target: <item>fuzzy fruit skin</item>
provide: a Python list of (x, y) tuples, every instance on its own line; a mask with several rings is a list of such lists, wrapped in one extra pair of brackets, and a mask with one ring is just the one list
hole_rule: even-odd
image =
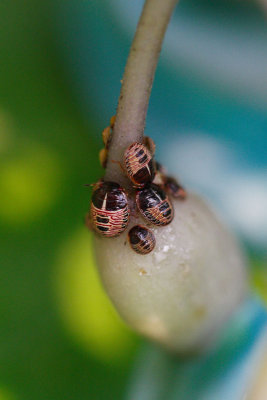
[[(176, 353), (188, 353), (201, 350), (211, 344), (227, 319), (247, 294), (247, 275), (243, 255), (233, 237), (221, 223), (203, 200), (191, 193), (185, 201), (173, 200), (175, 216), (171, 224), (164, 227), (150, 227), (156, 239), (156, 245), (153, 251), (145, 257), (134, 252), (128, 245), (124, 245), (127, 240), (127, 232), (112, 240), (95, 237), (95, 252), (100, 275), (107, 292), (120, 315), (133, 329)], [(129, 228), (133, 225), (141, 223), (141, 220), (132, 218)]]

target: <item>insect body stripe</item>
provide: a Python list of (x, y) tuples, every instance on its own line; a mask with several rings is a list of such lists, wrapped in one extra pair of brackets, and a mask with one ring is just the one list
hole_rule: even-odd
[[(154, 207), (148, 209), (144, 211), (144, 216), (149, 220), (156, 225), (164, 225), (171, 221), (173, 217), (173, 213), (171, 205), (166, 200), (162, 200), (160, 204)], [(163, 213), (160, 209), (163, 205), (164, 204), (164, 211)], [(166, 203), (167, 206), (165, 206)]]
[(106, 192), (103, 202), (102, 209), (106, 210), (104, 209), (106, 209), (107, 195), (108, 195)]
[[(107, 236), (115, 236), (119, 234), (124, 230), (128, 223), (129, 217), (129, 210), (127, 206), (123, 209), (114, 211), (110, 211), (96, 208), (97, 207), (92, 207), (92, 218), (96, 229), (100, 231)], [(102, 223), (101, 221), (102, 218)]]
[(151, 156), (149, 152), (146, 148), (140, 150), (140, 144), (138, 143), (131, 148), (127, 151), (125, 159), (126, 168), (130, 176), (132, 176), (136, 174), (141, 168), (146, 166), (150, 161), (152, 157)]

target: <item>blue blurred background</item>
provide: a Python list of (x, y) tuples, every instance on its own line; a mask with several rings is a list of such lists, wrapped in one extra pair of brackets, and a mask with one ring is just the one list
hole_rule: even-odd
[[(140, 341), (119, 319), (102, 290), (94, 268), (90, 235), (83, 226), (83, 217), (88, 207), (90, 193), (82, 184), (96, 181), (103, 172), (98, 164), (98, 152), (101, 146), (101, 131), (115, 112), (124, 66), (143, 1), (139, 0), (70, 0), (60, 1), (14, 0), (0, 4), (1, 37), (0, 92), (0, 232), (1, 239), (0, 298), (0, 400), (27, 399), (122, 399)], [(250, 257), (253, 285), (266, 298), (267, 218), (267, 23), (263, 8), (256, 2), (192, 0), (181, 0), (167, 33), (150, 101), (146, 131), (156, 142), (158, 159), (190, 189), (201, 193), (240, 237)]]

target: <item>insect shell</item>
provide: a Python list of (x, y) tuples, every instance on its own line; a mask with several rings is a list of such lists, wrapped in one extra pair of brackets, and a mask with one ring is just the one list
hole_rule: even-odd
[(167, 170), (158, 162), (156, 162), (156, 171), (154, 181), (152, 182), (158, 185), (169, 194), (173, 197), (177, 198), (182, 200), (186, 198), (186, 192), (184, 188), (177, 182), (175, 178), (168, 176), (167, 175)]
[(113, 130), (116, 118), (116, 115), (115, 115), (110, 118), (110, 125), (105, 128), (102, 132), (102, 139), (105, 147), (108, 151), (109, 148), (112, 136), (112, 130)]
[(148, 221), (155, 225), (164, 226), (168, 224), (172, 221), (174, 214), (172, 205), (166, 193), (159, 186), (154, 184), (150, 184), (143, 189), (137, 191), (136, 196), (136, 203), (139, 210), (143, 217)]
[(101, 166), (105, 169), (107, 165), (108, 151), (106, 148), (102, 148), (99, 152), (99, 159)]
[(134, 187), (138, 188), (142, 188), (148, 183), (152, 182), (154, 178), (155, 174), (155, 168), (153, 159), (150, 152), (144, 144), (135, 142), (127, 148), (124, 154), (124, 163), (127, 174), (129, 178), (133, 183)]
[(92, 197), (90, 214), (92, 223), (94, 230), (103, 236), (108, 237), (114, 237), (120, 235), (126, 228), (128, 224), (130, 216), (130, 213), (127, 196), (123, 188), (118, 184), (114, 182), (105, 182), (101, 181), (97, 186), (93, 193)]
[(154, 235), (150, 230), (143, 226), (139, 225), (135, 225), (135, 226), (131, 228), (128, 234), (128, 239), (131, 247), (136, 253), (141, 254), (147, 254), (151, 252), (154, 248), (156, 243)]
[(186, 192), (184, 189), (174, 178), (168, 176), (164, 178), (164, 186), (165, 190), (169, 193), (175, 198), (181, 199), (182, 200), (186, 198)]
[(113, 130), (116, 118), (115, 114), (114, 116), (111, 117), (110, 121), (110, 125), (103, 130), (102, 133), (102, 139), (105, 147), (100, 150), (99, 155), (99, 159), (100, 163), (103, 168), (106, 168), (107, 164), (108, 152), (109, 149), (112, 136), (112, 130)]

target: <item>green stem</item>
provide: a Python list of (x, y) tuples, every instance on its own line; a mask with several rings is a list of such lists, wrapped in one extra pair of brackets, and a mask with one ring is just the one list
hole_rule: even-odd
[(128, 180), (117, 163), (112, 161), (119, 161), (122, 165), (124, 151), (132, 142), (142, 142), (148, 104), (156, 68), (162, 44), (166, 29), (174, 8), (178, 0), (146, 0), (137, 28), (136, 33), (130, 51), (125, 70), (119, 99), (115, 124), (111, 143), (110, 147), (105, 179), (115, 181), (129, 189), (129, 184)]

